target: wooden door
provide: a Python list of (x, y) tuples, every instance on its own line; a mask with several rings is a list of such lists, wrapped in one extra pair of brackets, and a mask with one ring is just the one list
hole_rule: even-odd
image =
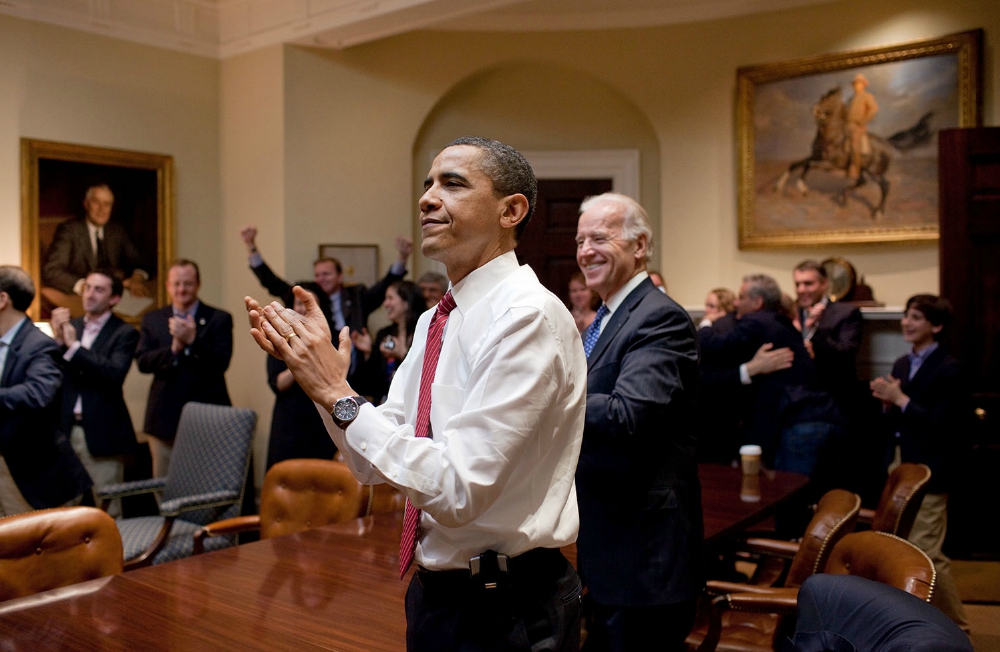
[(577, 272), (575, 238), (580, 204), (585, 197), (612, 191), (612, 179), (539, 179), (536, 211), (515, 250), (520, 263), (530, 265), (544, 286), (561, 298), (568, 306), (568, 282), (573, 273)]
[(1000, 539), (984, 536), (984, 525), (997, 522), (1000, 512), (995, 499), (997, 492), (994, 477), (1000, 465), (1000, 128), (944, 130), (939, 134), (940, 224), (940, 255), (941, 293), (954, 305), (955, 317), (949, 346), (961, 361), (971, 383), (972, 399), (969, 423), (960, 425), (968, 431), (968, 442), (961, 457), (957, 483), (949, 500), (948, 553), (963, 558), (983, 557), (1000, 558)]

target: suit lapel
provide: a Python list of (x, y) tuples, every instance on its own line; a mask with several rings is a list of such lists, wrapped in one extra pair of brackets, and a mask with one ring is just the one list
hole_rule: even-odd
[(24, 340), (27, 336), (28, 328), (34, 328), (33, 322), (29, 319), (22, 324), (10, 345), (4, 365), (3, 375), (0, 379), (0, 387), (8, 387), (10, 384), (10, 379), (13, 373), (14, 368), (20, 360), (19, 352)]
[(627, 322), (631, 312), (648, 292), (655, 289), (651, 281), (645, 278), (625, 299), (615, 312), (610, 316), (607, 324), (601, 334), (588, 360), (588, 370), (596, 363), (607, 348), (610, 342), (614, 340), (620, 330)]
[(917, 370), (912, 380), (909, 380), (909, 374), (911, 366), (911, 362), (908, 356), (905, 363), (906, 373), (906, 379), (901, 379), (901, 387), (907, 395), (922, 392), (944, 359), (944, 352), (940, 346), (933, 351)]

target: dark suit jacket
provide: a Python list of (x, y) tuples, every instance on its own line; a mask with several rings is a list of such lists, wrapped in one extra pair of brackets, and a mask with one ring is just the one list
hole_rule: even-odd
[(697, 473), (694, 413), (698, 390), (698, 362), (694, 328), (686, 312), (646, 279), (630, 294), (610, 318), (588, 361), (588, 392), (584, 435), (576, 478), (580, 516), (578, 568), (595, 601), (609, 605), (646, 605), (671, 604), (695, 597), (702, 586), (702, 546), (703, 532), (700, 485)]
[[(52, 242), (47, 252), (42, 273), (42, 280), (44, 285), (58, 289), (66, 293), (72, 293), (74, 284), (97, 267), (96, 257), (91, 242), (85, 219), (77, 219), (61, 223), (57, 228)], [(130, 276), (136, 268), (141, 268), (141, 255), (121, 225), (110, 220), (104, 227), (104, 241), (111, 267), (122, 272), (125, 277)]]
[[(370, 288), (361, 284), (343, 287), (340, 292), (342, 312), (346, 323), (352, 332), (366, 328), (369, 315), (378, 308), (384, 300), (387, 288), (395, 281), (402, 280), (403, 276), (395, 274), (390, 270), (386, 276)], [(287, 300), (293, 286), (275, 274), (267, 264), (250, 268), (263, 286), (272, 295)], [(326, 315), (331, 321), (331, 330), (333, 322), (332, 314)], [(334, 340), (335, 346), (338, 340), (334, 332)]]
[(61, 361), (58, 343), (35, 327), (29, 318), (22, 324), (9, 349), (0, 384), (0, 450), (20, 491), (27, 502), (37, 509), (57, 507), (81, 494), (92, 486), (92, 481), (71, 447), (68, 438), (58, 427), (60, 402), (59, 392), (62, 381)]
[(827, 306), (811, 339), (815, 355), (815, 362), (818, 376), (820, 381), (842, 407), (849, 408), (858, 397), (856, 390), (858, 383), (856, 360), (862, 341), (863, 318), (858, 307), (840, 302), (831, 302)]
[[(939, 347), (923, 362), (912, 380), (909, 379), (910, 363), (908, 356), (902, 356), (893, 365), (892, 376), (901, 380), (901, 390), (911, 399), (904, 412), (894, 407), (886, 413), (883, 423), (891, 441), (886, 456), (886, 463), (890, 462), (895, 444), (900, 444), (902, 462), (927, 464), (933, 472), (927, 490), (932, 493), (947, 493), (952, 483), (955, 470), (955, 457), (962, 443), (962, 433), (966, 431), (965, 416), (970, 393), (963, 379), (958, 361)], [(897, 432), (901, 435), (898, 439), (894, 436)]]
[(268, 469), (276, 463), (287, 459), (300, 458), (315, 458), (331, 460), (337, 452), (337, 448), (330, 436), (313, 402), (299, 385), (295, 383), (282, 393), (277, 387), (277, 376), (288, 368), (286, 363), (268, 355), (266, 364), (268, 384), (276, 396), (273, 409), (266, 468)]
[[(123, 395), (122, 386), (131, 366), (139, 339), (139, 331), (112, 314), (89, 349), (80, 346), (70, 361), (64, 363), (66, 376), (63, 388), (61, 422), (63, 431), (69, 433), (74, 421), (73, 411), (77, 396), (81, 396), (82, 422), (89, 451), (94, 456), (120, 455), (131, 451), (136, 443), (134, 429)], [(77, 333), (78, 339), (82, 338), (84, 327), (83, 317), (70, 321)]]
[(222, 405), (231, 405), (224, 375), (232, 357), (233, 347), (233, 318), (228, 312), (200, 303), (195, 315), (196, 337), (192, 345), (177, 355), (171, 352), (172, 338), (168, 329), (168, 320), (173, 314), (172, 306), (167, 306), (145, 316), (142, 321), (140, 340), (136, 357), (140, 372), (154, 374), (147, 404), (144, 429), (149, 434), (164, 440), (174, 440), (182, 406), (190, 401)]
[(745, 441), (761, 445), (765, 452), (765, 459), (769, 462), (774, 453), (782, 429), (797, 423), (814, 422), (840, 423), (841, 418), (831, 398), (818, 382), (815, 365), (805, 349), (800, 334), (785, 316), (762, 310), (742, 316), (731, 331), (721, 332), (707, 328), (700, 329), (698, 335), (699, 344), (704, 359), (714, 365), (734, 368), (751, 359), (760, 346), (770, 342), (776, 348), (790, 347), (794, 353), (793, 366), (788, 369), (755, 377), (751, 386), (753, 394), (752, 406), (747, 416)]

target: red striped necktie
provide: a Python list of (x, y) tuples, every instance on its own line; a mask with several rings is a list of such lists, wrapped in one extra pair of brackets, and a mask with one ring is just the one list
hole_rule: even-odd
[[(448, 291), (442, 298), (438, 305), (429, 327), (423, 361), (419, 391), (418, 406), (415, 428), (415, 437), (426, 437), (430, 435), (431, 386), (434, 380), (443, 342), (443, 332), (450, 313), (456, 306), (452, 293)], [(413, 560), (416, 545), (420, 511), (407, 499), (405, 508), (403, 528), (400, 546), (400, 579), (404, 576)]]

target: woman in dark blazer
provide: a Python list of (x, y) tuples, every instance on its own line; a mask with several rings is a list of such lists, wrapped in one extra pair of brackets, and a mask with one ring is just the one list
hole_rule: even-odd
[[(285, 362), (269, 355), (267, 361), (267, 376), (269, 385), (276, 396), (273, 410), (266, 468), (286, 459), (308, 458), (333, 459), (337, 449), (329, 435), (313, 402), (295, 381)], [(329, 298), (315, 282), (302, 282), (298, 284), (311, 293), (324, 314), (329, 315)], [(301, 314), (305, 313), (305, 306), (292, 297), (287, 297), (287, 305), (293, 305), (295, 310)]]

